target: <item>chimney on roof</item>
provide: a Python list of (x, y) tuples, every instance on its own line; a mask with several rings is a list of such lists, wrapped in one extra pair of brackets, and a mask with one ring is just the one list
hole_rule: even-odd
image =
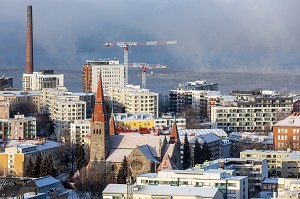
[(26, 74), (32, 74), (33, 72), (33, 32), (32, 15), (32, 7), (33, 6), (29, 5), (27, 7), (27, 22), (26, 39)]

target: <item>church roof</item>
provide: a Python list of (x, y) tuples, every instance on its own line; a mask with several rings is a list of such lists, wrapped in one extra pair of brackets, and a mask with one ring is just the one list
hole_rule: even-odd
[(147, 144), (145, 145), (139, 146), (140, 151), (153, 163), (155, 163), (159, 164), (160, 162), (156, 159), (155, 158), (152, 153), (150, 148)]
[(112, 149), (109, 154), (106, 160), (106, 161), (111, 162), (122, 162), (124, 158), (124, 156), (128, 157), (128, 155), (134, 150), (132, 149)]
[(169, 155), (167, 154), (166, 154), (163, 159), (161, 163), (158, 168), (158, 171), (165, 170), (176, 170), (178, 169), (174, 163), (171, 159)]
[(166, 138), (165, 137), (159, 136), (146, 136), (139, 134), (127, 134), (123, 135), (111, 135), (110, 144), (111, 142), (111, 149), (133, 149), (137, 147), (135, 146), (141, 146), (146, 144), (149, 145), (150, 150), (154, 157), (160, 157), (160, 142), (164, 142), (162, 141)]
[(97, 90), (95, 104), (94, 111), (91, 119), (91, 123), (98, 122), (105, 123), (105, 110), (103, 92), (102, 81), (101, 72), (99, 75), (99, 78)]

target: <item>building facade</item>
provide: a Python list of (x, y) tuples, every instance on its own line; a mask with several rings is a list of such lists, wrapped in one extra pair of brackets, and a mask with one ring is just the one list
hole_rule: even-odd
[(90, 134), (90, 119), (87, 119), (83, 120), (74, 120), (70, 125), (70, 131), (71, 143), (76, 145), (76, 144), (80, 145), (84, 145), (85, 143), (84, 138), (88, 135)]
[(107, 92), (109, 87), (119, 87), (117, 86), (123, 87), (126, 85), (125, 82), (125, 70), (124, 65), (119, 63), (119, 60), (114, 59), (112, 60), (107, 59), (101, 60), (87, 60), (85, 64), (83, 66), (82, 72), (82, 76), (83, 92), (91, 92), (95, 93), (97, 89), (97, 85), (100, 73), (102, 76), (103, 86), (104, 92)]
[(63, 87), (64, 85), (64, 75), (62, 74), (55, 74), (53, 70), (42, 70), (39, 72), (34, 72), (31, 74), (25, 73), (23, 74), (22, 83), (22, 90), (25, 91), (34, 91), (41, 90), (44, 88), (52, 88)]

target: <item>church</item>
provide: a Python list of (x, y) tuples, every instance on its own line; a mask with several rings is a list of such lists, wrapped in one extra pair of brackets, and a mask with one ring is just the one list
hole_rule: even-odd
[(105, 104), (101, 76), (100, 74), (97, 90), (94, 111), (91, 119), (90, 136), (90, 160), (86, 170), (100, 171), (100, 175), (105, 176), (112, 173), (112, 177), (108, 181), (111, 183), (115, 182), (118, 171), (120, 168), (125, 155), (127, 159), (130, 170), (133, 178), (144, 173), (155, 172), (166, 169), (181, 169), (180, 150), (180, 141), (177, 129), (176, 122), (173, 123), (171, 137), (162, 136), (134, 134), (117, 135), (113, 117), (109, 120), (105, 110)]

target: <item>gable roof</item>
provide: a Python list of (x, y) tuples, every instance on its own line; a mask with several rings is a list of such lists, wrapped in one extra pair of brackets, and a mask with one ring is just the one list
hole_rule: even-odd
[(160, 162), (156, 159), (155, 158), (152, 153), (148, 145), (146, 144), (147, 145), (143, 145), (138, 147), (140, 150), (147, 158), (148, 159), (153, 163), (155, 163), (159, 164)]

